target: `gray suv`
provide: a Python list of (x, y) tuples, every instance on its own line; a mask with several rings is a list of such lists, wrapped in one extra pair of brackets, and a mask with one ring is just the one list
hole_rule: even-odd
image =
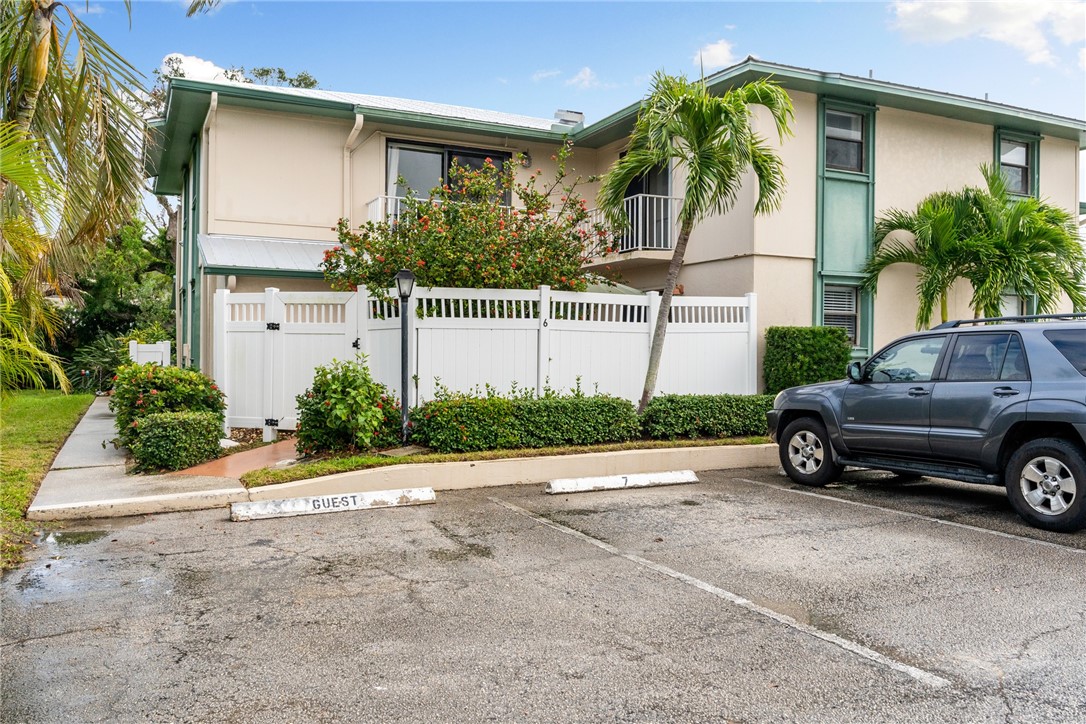
[(1005, 317), (951, 322), (898, 339), (866, 361), (849, 364), (846, 380), (789, 388), (778, 394), (767, 419), (786, 474), (797, 483), (820, 487), (838, 479), (845, 466), (879, 469), (906, 475), (925, 475), (974, 483), (1004, 485), (1015, 511), (1034, 527), (1070, 533), (1086, 526), (1086, 313), (1052, 316)]

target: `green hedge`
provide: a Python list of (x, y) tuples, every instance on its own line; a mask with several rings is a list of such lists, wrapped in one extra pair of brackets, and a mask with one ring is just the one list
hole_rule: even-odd
[(139, 470), (178, 470), (190, 467), (215, 458), (221, 454), (220, 439), (223, 432), (221, 415), (211, 412), (196, 412), (180, 411), (148, 414), (135, 420), (138, 437), (129, 448)]
[(766, 348), (763, 363), (765, 390), (766, 394), (774, 395), (785, 388), (844, 378), (846, 367), (850, 359), (851, 347), (845, 331), (834, 327), (769, 327), (765, 332)]
[(766, 412), (772, 408), (773, 395), (724, 395), (666, 395), (654, 397), (647, 406), (641, 420), (642, 432), (648, 437), (655, 439), (697, 438), (706, 437), (716, 438), (763, 435), (767, 432)]
[(213, 413), (220, 429), (224, 422), (225, 397), (211, 379), (198, 371), (169, 366), (160, 366), (151, 363), (142, 365), (131, 364), (119, 368), (113, 382), (113, 393), (109, 404), (111, 409), (116, 415), (116, 423), (121, 442), (130, 449), (142, 433), (136, 421), (153, 413), (186, 411)]
[(628, 401), (607, 396), (553, 395), (538, 398), (525, 394), (511, 399), (492, 394), (485, 396), (456, 393), (445, 393), (437, 399), (426, 403), (412, 412), (412, 440), (441, 452), (456, 452), (592, 444), (627, 441), (638, 436), (639, 426), (634, 406)]

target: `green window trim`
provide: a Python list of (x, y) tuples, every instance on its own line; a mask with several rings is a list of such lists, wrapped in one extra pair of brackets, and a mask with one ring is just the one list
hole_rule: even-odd
[[(866, 359), (873, 351), (873, 326), (874, 304), (872, 295), (859, 288), (863, 276), (859, 269), (826, 269), (827, 256), (825, 247), (830, 223), (826, 209), (826, 181), (845, 181), (865, 186), (866, 209), (864, 223), (869, 255), (874, 223), (874, 211), (876, 106), (868, 105), (824, 96), (819, 98), (818, 109), (816, 202), (816, 253), (813, 316), (813, 325), (822, 326), (826, 320), (825, 299), (826, 287), (855, 287), (858, 292), (857, 331), (858, 339), (852, 350), (853, 359)], [(826, 167), (826, 114), (828, 110), (858, 115), (863, 118), (863, 169), (856, 171)]]
[(1031, 197), (1039, 198), (1040, 160), (1040, 143), (1043, 138), (1039, 134), (1000, 127), (996, 127), (994, 135), (993, 162), (996, 168), (1002, 170), (1002, 146), (1004, 141), (1016, 142), (1026, 146), (1028, 155), (1027, 164), (1029, 175), (1029, 194), (1022, 194), (1012, 191), (1010, 195), (1018, 197)]

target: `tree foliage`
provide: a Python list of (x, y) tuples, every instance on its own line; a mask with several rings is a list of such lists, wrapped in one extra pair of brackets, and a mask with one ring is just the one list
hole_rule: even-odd
[[(386, 221), (369, 221), (353, 232), (345, 219), (338, 226), (340, 245), (325, 253), (322, 269), (334, 288), (344, 290), (364, 286), (376, 295), (383, 295), (399, 269), (411, 269), (422, 287), (533, 288), (545, 284), (560, 290), (585, 290), (589, 277), (583, 270), (588, 240), (598, 238), (606, 230), (589, 222), (586, 202), (576, 193), (580, 178), (569, 178), (567, 164), (573, 150), (567, 143), (556, 152), (557, 170), (555, 178), (544, 183), (539, 169), (523, 182), (515, 181), (514, 160), (499, 168), (490, 159), (478, 170), (455, 166), (449, 180), (433, 189), (425, 200), (411, 195), (393, 204)], [(505, 204), (506, 189), (518, 200), (514, 208)]]
[(1086, 307), (1083, 283), (1086, 278), (1086, 257), (1073, 215), (1035, 197), (1016, 197), (1009, 193), (1001, 172), (993, 165), (981, 165), (985, 186), (931, 194), (920, 202), (913, 212), (890, 209), (876, 220), (873, 250), (864, 268), (864, 288), (875, 293), (881, 271), (894, 264), (905, 263), (917, 266), (917, 330), (928, 326), (936, 303), (940, 305), (942, 322), (948, 321), (947, 295), (954, 282), (965, 278), (973, 288), (970, 304), (976, 316), (1000, 316), (1006, 293), (1034, 299), (1037, 313), (1055, 313), (1065, 295), (1078, 310)]
[(690, 81), (682, 76), (671, 76), (657, 72), (648, 97), (643, 101), (625, 155), (614, 164), (604, 178), (598, 201), (616, 227), (628, 224), (623, 201), (631, 183), (657, 168), (670, 168), (685, 178), (679, 217), (679, 231), (662, 294), (639, 412), (644, 412), (655, 388), (674, 291), (693, 227), (709, 215), (726, 213), (736, 200), (749, 171), (757, 184), (756, 214), (764, 213), (777, 209), (783, 197), (785, 181), (782, 162), (765, 138), (757, 133), (753, 119), (754, 105), (768, 109), (780, 141), (790, 134), (790, 124), (794, 117), (791, 100), (782, 88), (770, 80), (758, 80), (713, 96), (704, 81)]

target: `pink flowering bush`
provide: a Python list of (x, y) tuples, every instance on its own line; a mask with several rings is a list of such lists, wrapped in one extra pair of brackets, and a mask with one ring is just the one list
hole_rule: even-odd
[[(345, 219), (336, 226), (341, 244), (326, 252), (322, 266), (325, 276), (337, 290), (353, 290), (362, 285), (376, 296), (383, 296), (400, 268), (413, 270), (419, 285), (427, 287), (512, 288), (526, 289), (545, 284), (560, 290), (584, 291), (590, 279), (582, 269), (589, 250), (608, 234), (604, 227), (590, 222), (586, 201), (576, 193), (580, 178), (570, 179), (567, 166), (573, 147), (568, 142), (556, 151), (557, 173), (553, 180), (544, 181), (539, 169), (523, 182), (515, 181), (516, 160), (497, 167), (489, 158), (479, 171), (454, 165), (450, 180), (432, 190), (426, 199), (411, 196), (400, 203), (397, 214), (385, 221), (369, 221), (353, 232)], [(515, 200), (512, 208), (507, 205), (507, 193)]]
[(224, 419), (225, 397), (212, 380), (198, 371), (170, 366), (164, 367), (151, 363), (142, 365), (132, 364), (119, 367), (113, 381), (113, 394), (110, 399), (110, 408), (116, 415), (116, 423), (121, 442), (130, 449), (139, 438), (141, 418), (154, 413), (175, 412), (208, 412), (214, 414), (221, 431)]

